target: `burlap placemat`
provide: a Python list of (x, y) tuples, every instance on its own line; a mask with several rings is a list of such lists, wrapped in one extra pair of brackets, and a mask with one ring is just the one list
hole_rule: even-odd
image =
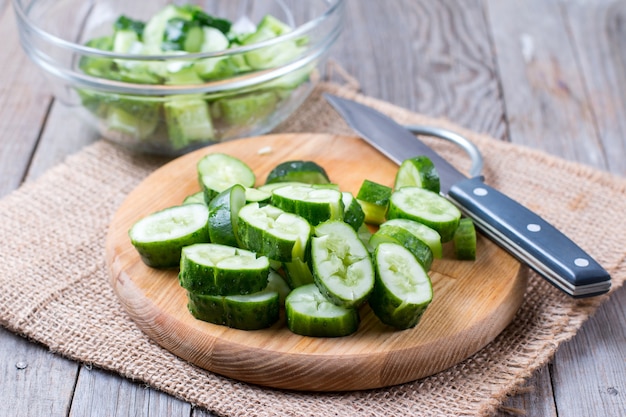
[[(27, 184), (0, 201), (0, 324), (15, 332), (42, 343), (58, 354), (124, 375), (203, 407), (219, 415), (238, 416), (387, 416), (415, 414), (426, 416), (487, 415), (495, 410), (506, 395), (551, 358), (560, 343), (572, 337), (580, 326), (607, 296), (579, 301), (568, 298), (532, 273), (525, 300), (513, 323), (494, 341), (481, 351), (458, 365), (431, 377), (399, 386), (362, 392), (320, 394), (282, 391), (253, 386), (212, 374), (181, 360), (148, 339), (126, 315), (109, 285), (104, 256), (104, 243), (110, 219), (127, 194), (146, 176), (165, 161), (161, 159), (135, 156), (101, 140), (74, 155), (33, 182)], [(613, 291), (624, 283), (626, 276), (626, 222), (614, 222), (626, 212), (626, 180), (524, 148), (500, 142), (466, 130), (442, 120), (427, 118), (331, 84), (322, 84), (297, 114), (276, 130), (284, 132), (325, 132), (349, 135), (353, 134), (319, 95), (325, 91), (356, 98), (391, 115), (402, 123), (438, 125), (456, 130), (476, 143), (484, 154), (487, 181), (538, 212), (566, 232), (608, 269), (613, 278)], [(468, 164), (462, 153), (440, 142), (430, 142), (460, 164)]]

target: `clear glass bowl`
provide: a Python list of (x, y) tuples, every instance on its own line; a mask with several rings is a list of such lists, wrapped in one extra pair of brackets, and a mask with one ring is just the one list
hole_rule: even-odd
[[(344, 0), (207, 0), (203, 1), (61, 0), (13, 0), (22, 46), (28, 56), (44, 70), (54, 94), (64, 105), (76, 107), (105, 138), (137, 151), (168, 155), (178, 155), (208, 144), (266, 133), (293, 113), (309, 95), (317, 81), (324, 76), (325, 62), (330, 48), (338, 38), (343, 25)], [(122, 54), (86, 46), (88, 41), (112, 34), (114, 22), (122, 15), (146, 22), (170, 3), (181, 5), (198, 5), (209, 15), (230, 20), (240, 28), (247, 27), (250, 31), (268, 14), (287, 24), (293, 29), (271, 38), (213, 52), (176, 53), (159, 51), (159, 55), (133, 52)], [(130, 69), (125, 76), (111, 76), (101, 68)], [(148, 77), (136, 76), (135, 68), (148, 68)], [(225, 71), (215, 71), (216, 65), (224, 65)]]

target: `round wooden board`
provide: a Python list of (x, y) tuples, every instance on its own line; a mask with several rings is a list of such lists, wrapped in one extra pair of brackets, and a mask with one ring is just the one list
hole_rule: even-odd
[[(185, 291), (178, 285), (177, 270), (155, 270), (144, 265), (129, 241), (127, 233), (132, 224), (140, 218), (156, 210), (181, 203), (184, 197), (199, 190), (196, 173), (196, 162), (207, 153), (228, 153), (241, 159), (254, 169), (259, 184), (263, 183), (270, 169), (280, 162), (297, 159), (314, 160), (326, 169), (332, 181), (356, 194), (364, 178), (391, 186), (398, 167), (358, 138), (320, 134), (279, 134), (246, 139), (219, 144), (185, 155), (160, 168), (143, 181), (127, 198), (114, 217), (107, 237), (106, 254), (112, 285), (121, 302), (140, 328), (164, 348), (204, 369), (245, 382), (286, 389), (318, 391), (347, 391), (391, 386), (428, 376), (452, 366), (475, 353), (495, 338), (511, 321), (522, 302), (526, 286), (526, 268), (490, 241), (479, 234), (476, 261), (455, 261), (449, 254), (434, 263), (431, 272), (435, 297), (419, 324), (413, 329), (398, 331), (380, 323), (367, 306), (360, 308), (361, 322), (358, 332), (350, 336), (339, 338), (311, 338), (293, 334), (286, 327), (283, 314), (279, 323), (268, 329), (255, 331), (236, 330), (196, 320), (188, 311)], [(260, 152), (264, 147), (270, 153)]]

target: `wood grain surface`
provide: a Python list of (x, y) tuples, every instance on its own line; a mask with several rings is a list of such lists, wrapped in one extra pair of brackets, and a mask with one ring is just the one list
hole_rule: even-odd
[[(182, 202), (185, 197), (198, 191), (196, 163), (204, 154), (220, 152), (239, 157), (257, 173), (257, 183), (262, 185), (270, 170), (279, 163), (291, 160), (313, 160), (325, 168), (332, 182), (339, 184), (342, 189), (356, 194), (363, 180), (367, 179), (391, 186), (398, 167), (358, 138), (316, 134), (282, 134), (257, 137), (220, 144), (185, 155), (154, 172), (131, 193), (115, 215), (107, 239), (107, 261), (111, 271), (111, 283), (120, 300), (136, 323), (154, 340), (177, 355), (203, 368), (242, 381), (279, 388), (315, 391), (339, 391), (378, 388), (414, 380), (443, 370), (470, 356), (491, 341), (509, 324), (522, 302), (526, 286), (527, 269), (488, 239), (479, 235), (476, 261), (456, 261), (450, 253), (434, 262), (430, 275), (433, 282), (434, 299), (416, 328), (400, 332), (382, 324), (365, 304), (360, 310), (361, 322), (358, 332), (341, 338), (313, 338), (296, 335), (286, 328), (284, 316), (272, 328), (256, 331), (242, 331), (197, 320), (188, 312), (186, 291), (178, 285), (177, 270), (159, 270), (145, 266), (129, 240), (128, 231), (134, 222), (150, 213)], [(259, 149), (272, 148), (270, 153), (259, 155)]]
[[(625, 145), (626, 119), (626, 2), (622, 0), (564, 0), (538, 1), (516, 0), (394, 0), (385, 2), (346, 0), (347, 16), (342, 37), (330, 55), (359, 83), (363, 93), (427, 115), (446, 118), (465, 127), (505, 141), (530, 146), (622, 176), (626, 175)], [(210, 417), (212, 413), (123, 377), (54, 355), (48, 349), (0, 327), (0, 416), (177, 416)], [(553, 360), (528, 380), (527, 385), (515, 393), (494, 416), (524, 415), (528, 417), (586, 417), (593, 416), (622, 417), (626, 408), (626, 287), (613, 294), (570, 342), (561, 345)], [(0, 53), (3, 69), (0, 90), (0, 196), (8, 194), (24, 182), (33, 180), (72, 153), (100, 138), (76, 119), (74, 111), (53, 100), (39, 69), (21, 52), (11, 1), (0, 0), (0, 33), (4, 41)], [(533, 115), (540, 108), (553, 112), (564, 99), (568, 109), (577, 108), (586, 112), (573, 125), (561, 124), (558, 130), (547, 120), (538, 124)], [(569, 70), (532, 74), (536, 68), (556, 68), (553, 62), (569, 62)], [(548, 76), (547, 88), (531, 80)], [(583, 151), (591, 146), (594, 158), (590, 161)], [(562, 86), (571, 84), (579, 86), (568, 93)], [(581, 125), (588, 136), (579, 143)], [(344, 83), (342, 76), (334, 75), (333, 80)]]

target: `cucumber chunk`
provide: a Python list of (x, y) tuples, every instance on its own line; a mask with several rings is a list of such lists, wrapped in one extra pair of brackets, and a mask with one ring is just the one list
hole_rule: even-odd
[(373, 290), (368, 301), (373, 312), (382, 322), (398, 329), (408, 329), (417, 325), (427, 307), (432, 300), (433, 293), (430, 278), (422, 266), (411, 252), (402, 246), (394, 243), (380, 243), (375, 251), (374, 258), (376, 278)]
[(256, 293), (247, 295), (225, 296), (202, 295), (188, 292), (188, 309), (195, 318), (212, 323), (242, 330), (256, 330), (270, 327), (279, 320), (280, 302), (280, 296), (278, 292), (271, 289), (267, 289)]
[(280, 306), (284, 306), (286, 298), (291, 291), (291, 288), (282, 276), (274, 270), (270, 269), (268, 277), (268, 283), (265, 291), (273, 291), (278, 293), (279, 297), (279, 302)]
[(279, 99), (273, 91), (263, 91), (265, 92), (252, 93), (235, 97), (224, 98), (216, 101), (211, 108), (214, 116), (222, 119), (225, 123), (236, 126), (250, 124), (254, 124), (256, 121), (261, 120), (273, 112)]
[(390, 187), (368, 180), (364, 180), (357, 194), (356, 198), (361, 205), (365, 215), (364, 221), (369, 224), (380, 225), (385, 221), (386, 216), (392, 191)]
[(168, 132), (172, 145), (177, 149), (181, 149), (195, 142), (209, 140), (214, 138), (214, 133), (213, 126), (207, 102), (199, 98), (185, 97), (176, 97), (169, 100), (164, 103), (164, 109)]
[(185, 197), (182, 203), (183, 204), (194, 204), (196, 203), (206, 205), (205, 201), (204, 200), (204, 193), (202, 191), (191, 194)]
[(239, 239), (243, 247), (274, 260), (285, 262), (290, 262), (295, 258), (306, 259), (306, 252), (311, 232), (311, 227), (307, 221), (298, 215), (292, 214), (270, 205), (260, 207), (258, 203), (249, 203), (240, 210), (238, 220), (238, 231)]
[(293, 289), (308, 284), (314, 283), (314, 278), (308, 263), (299, 258), (294, 258), (293, 261), (282, 263), (283, 269), (286, 275), (285, 277), (289, 287)]
[(249, 294), (260, 291), (267, 286), (269, 270), (269, 259), (264, 256), (257, 257), (255, 253), (246, 250), (228, 246), (211, 243), (189, 245), (183, 248), (180, 263), (179, 281), (181, 286), (187, 290), (196, 294), (209, 295), (240, 295)]
[(294, 333), (305, 336), (320, 337), (340, 337), (354, 333), (358, 328), (360, 318), (356, 309), (340, 307), (327, 300), (313, 283), (293, 289), (287, 297), (285, 303), (287, 326)]
[(311, 261), (314, 280), (320, 291), (328, 300), (339, 306), (348, 308), (357, 307), (365, 301), (372, 290), (374, 283), (374, 272), (370, 254), (359, 238), (356, 232), (347, 224), (341, 221), (329, 221), (319, 225), (315, 229), (315, 237), (311, 241)]
[(168, 208), (151, 214), (134, 223), (128, 232), (131, 242), (138, 252), (143, 262), (149, 266), (157, 268), (168, 268), (178, 266), (181, 258), (181, 251), (183, 247), (190, 245), (209, 241), (208, 226), (208, 210), (203, 204), (188, 204)]
[(443, 248), (441, 241), (441, 237), (437, 231), (423, 224), (413, 220), (396, 218), (398, 219), (391, 219), (380, 225), (380, 228), (383, 229), (390, 226), (403, 228), (428, 245), (433, 253), (433, 257), (438, 259), (442, 258)]
[(430, 269), (433, 259), (433, 252), (427, 244), (405, 229), (398, 226), (392, 226), (381, 227), (377, 232), (373, 234), (370, 240), (370, 243), (375, 249), (380, 243), (387, 242), (399, 244), (403, 246), (411, 252), (427, 271)]
[(453, 240), (454, 246), (455, 257), (460, 260), (476, 260), (476, 231), (472, 219), (468, 218), (462, 218), (457, 229), (454, 234)]
[(222, 192), (212, 199), (208, 206), (209, 214), (209, 218), (208, 222), (210, 241), (214, 243), (232, 246), (239, 246), (237, 234), (237, 220), (239, 211), (246, 203), (246, 190), (241, 184), (236, 184)]
[(426, 225), (437, 231), (440, 235), (443, 243), (452, 240), (454, 233), (458, 226), (461, 215), (459, 209), (446, 199), (437, 193), (417, 187), (403, 187), (393, 193), (390, 200), (388, 215), (388, 219), (401, 218), (413, 220)]
[(199, 182), (204, 194), (206, 203), (209, 204), (211, 200), (221, 192), (234, 185), (239, 184), (245, 187), (253, 187), (256, 180), (256, 176), (250, 167), (238, 158), (222, 153), (214, 153), (204, 156), (197, 164), (197, 169)]
[(360, 204), (352, 194), (352, 193), (344, 191), (342, 194), (342, 200), (344, 208), (343, 219), (345, 223), (349, 224), (356, 232), (363, 225), (365, 218), (365, 214)]
[(292, 182), (314, 184), (327, 184), (331, 182), (328, 175), (323, 167), (313, 161), (295, 160), (293, 161), (287, 161), (279, 164), (271, 170), (266, 179), (266, 184), (280, 183), (285, 182)]
[(407, 186), (415, 186), (429, 190), (439, 194), (440, 190), (440, 180), (439, 175), (432, 161), (427, 156), (418, 156), (413, 158), (407, 159), (402, 162), (396, 174), (394, 185), (394, 190)]
[(339, 220), (343, 219), (343, 204), (341, 192), (330, 188), (317, 188), (304, 184), (302, 185), (290, 185), (278, 188), (273, 191), (271, 201), (273, 205), (287, 212), (296, 214), (304, 218), (313, 226), (328, 220)]

